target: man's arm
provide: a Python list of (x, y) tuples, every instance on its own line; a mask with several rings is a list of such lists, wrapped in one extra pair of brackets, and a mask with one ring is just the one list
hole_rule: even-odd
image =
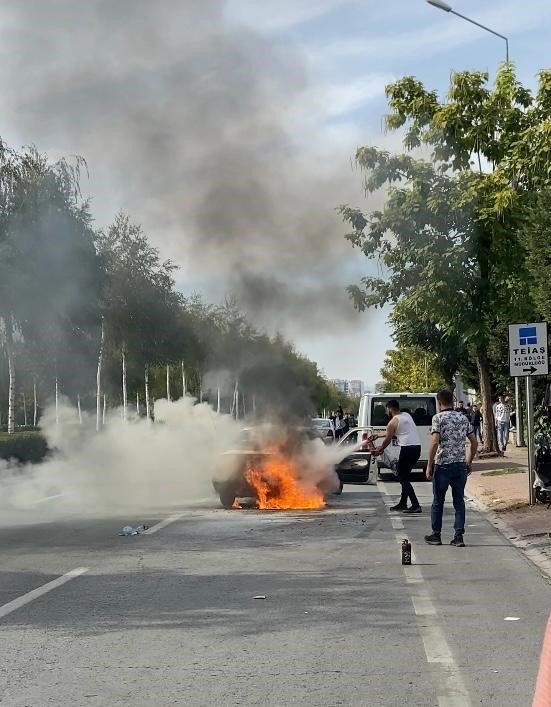
[(398, 422), (397, 418), (393, 418), (388, 424), (386, 430), (386, 434), (382, 443), (377, 449), (377, 454), (382, 454), (383, 451), (391, 444), (392, 440), (396, 433)]
[(426, 476), (429, 481), (432, 480), (434, 473), (434, 464), (437, 451), (440, 441), (440, 434), (437, 432), (432, 432), (431, 437), (431, 441), (429, 449)]
[(468, 436), (468, 439), (470, 443), (469, 453), (467, 457), (467, 474), (470, 475), (472, 471), (472, 462), (476, 453), (478, 447), (478, 443), (475, 435), (471, 432)]

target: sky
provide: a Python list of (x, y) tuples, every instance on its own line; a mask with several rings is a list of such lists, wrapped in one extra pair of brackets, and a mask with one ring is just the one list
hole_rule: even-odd
[[(359, 378), (371, 384), (378, 380), (386, 349), (393, 347), (385, 311), (355, 312), (344, 289), (378, 268), (344, 239), (346, 229), (335, 210), (343, 202), (368, 210), (382, 206), (383, 194), (366, 200), (352, 157), (360, 144), (401, 150), (401, 136), (384, 132), (385, 85), (405, 75), (414, 75), (443, 95), (453, 70), (487, 70), (492, 77), (506, 50), (503, 41), (453, 15), (439, 11), (422, 0), (199, 0), (88, 0), (85, 4), (67, 0), (13, 0), (0, 9), (0, 136), (14, 146), (32, 143), (51, 157), (80, 154), (88, 161), (89, 176), (81, 188), (89, 196), (97, 227), (107, 226), (121, 207), (143, 227), (164, 256), (178, 263), (177, 285), (186, 295), (197, 291), (213, 302), (234, 294), (258, 327), (268, 332), (282, 331), (331, 378)], [(509, 37), (511, 57), (523, 82), (533, 88), (537, 71), (550, 65), (545, 51), (551, 25), (551, 4), (546, 0), (457, 0), (453, 8)]]

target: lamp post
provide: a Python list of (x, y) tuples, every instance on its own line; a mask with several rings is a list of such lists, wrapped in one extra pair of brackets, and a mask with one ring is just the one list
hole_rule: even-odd
[(506, 61), (509, 62), (509, 49), (508, 38), (503, 35), (476, 21), (457, 12), (447, 3), (442, 0), (425, 0), (430, 4), (438, 9), (455, 15), (471, 23), (504, 40), (506, 47)]

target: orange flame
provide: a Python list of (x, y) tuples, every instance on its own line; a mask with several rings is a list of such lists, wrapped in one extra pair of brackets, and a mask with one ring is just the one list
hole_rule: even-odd
[(257, 466), (251, 466), (246, 473), (247, 482), (256, 490), (258, 508), (263, 509), (281, 510), (300, 509), (322, 509), (325, 505), (323, 493), (312, 483), (308, 483), (300, 479), (297, 467), (291, 459), (287, 459), (277, 455), (265, 457)]

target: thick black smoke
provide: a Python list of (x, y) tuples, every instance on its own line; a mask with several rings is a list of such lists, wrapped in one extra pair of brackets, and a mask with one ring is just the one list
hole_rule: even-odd
[(318, 330), (330, 319), (333, 327), (346, 326), (357, 319), (343, 291), (352, 278), (342, 268), (345, 259), (355, 257), (342, 238), (343, 228), (332, 207), (350, 198), (349, 185), (357, 182), (344, 153), (334, 165), (308, 166), (289, 126), (296, 124), (309, 89), (308, 73), (301, 59), (287, 43), (269, 40), (231, 21), (223, 0), (88, 0), (82, 3), (71, 0), (12, 0), (0, 14), (2, 114), (20, 142), (32, 142), (56, 155), (78, 153), (87, 158), (92, 176), (93, 210), (105, 222), (120, 205), (141, 221), (163, 253), (183, 265), (182, 276), (215, 282), (236, 294), (258, 324), (285, 329), (285, 321), (298, 322), (301, 329)]

